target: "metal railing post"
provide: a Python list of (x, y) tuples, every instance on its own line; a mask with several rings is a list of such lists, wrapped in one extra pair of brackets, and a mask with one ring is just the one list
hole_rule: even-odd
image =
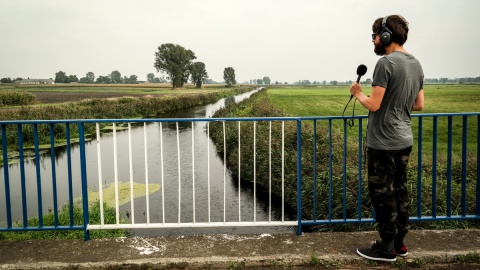
[(11, 208), (10, 187), (9, 176), (8, 157), (7, 144), (6, 125), (1, 124), (2, 136), (2, 147), (4, 174), (5, 196), (6, 208), (7, 228), (10, 229), (12, 228), (12, 217)]
[(297, 217), (298, 223), (297, 234), (300, 235), (302, 234), (302, 179), (302, 126), (302, 122), (300, 118), (298, 121), (297, 119)]
[(477, 116), (477, 168), (476, 187), (476, 216), (479, 217), (480, 217), (480, 116)]
[(84, 123), (78, 122), (79, 131), (80, 149), (80, 160), (81, 172), (82, 194), (82, 200), (84, 225), (84, 240), (90, 240), (90, 234), (88, 229), (89, 221), (89, 214), (88, 195), (87, 174), (86, 161), (85, 144)]

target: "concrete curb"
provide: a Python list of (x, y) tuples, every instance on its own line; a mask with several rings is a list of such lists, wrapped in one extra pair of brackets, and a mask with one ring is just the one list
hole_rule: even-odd
[[(161, 268), (170, 269), (251, 269), (260, 267), (269, 268), (285, 267), (334, 266), (363, 268), (369, 266), (369, 262), (355, 254), (356, 247), (368, 245), (379, 236), (376, 232), (347, 232), (329, 233), (307, 233), (301, 236), (293, 234), (231, 235), (202, 235), (182, 237), (167, 236), (143, 238), (139, 237), (127, 238), (97, 239), (88, 241), (78, 240), (45, 240), (0, 242), (0, 269), (155, 269)], [(472, 259), (480, 265), (480, 230), (452, 230), (432, 231), (412, 231), (408, 236), (407, 243), (410, 255), (405, 258), (397, 258), (398, 265), (421, 266), (422, 264), (459, 262)]]

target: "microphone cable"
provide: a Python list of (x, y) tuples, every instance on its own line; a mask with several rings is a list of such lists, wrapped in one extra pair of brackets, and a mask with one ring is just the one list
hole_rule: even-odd
[(353, 96), (352, 96), (345, 106), (343, 112), (342, 111), (342, 116), (344, 120), (344, 121), (349, 127), (353, 127), (354, 126), (355, 108), (356, 103), (357, 99), (355, 97), (355, 100), (353, 104), (352, 117), (350, 118), (345, 118), (345, 112), (350, 102), (353, 98)]

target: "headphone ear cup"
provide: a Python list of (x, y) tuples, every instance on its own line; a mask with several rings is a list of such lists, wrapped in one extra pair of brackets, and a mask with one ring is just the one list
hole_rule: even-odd
[(390, 45), (391, 41), (391, 32), (387, 30), (389, 29), (383, 29), (385, 30), (380, 33), (380, 39), (382, 43), (386, 46)]

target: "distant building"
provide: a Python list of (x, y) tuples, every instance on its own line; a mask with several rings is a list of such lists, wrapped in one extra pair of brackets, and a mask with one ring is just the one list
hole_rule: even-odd
[(15, 83), (20, 84), (54, 84), (54, 80), (50, 79), (21, 79), (23, 80), (15, 81)]

